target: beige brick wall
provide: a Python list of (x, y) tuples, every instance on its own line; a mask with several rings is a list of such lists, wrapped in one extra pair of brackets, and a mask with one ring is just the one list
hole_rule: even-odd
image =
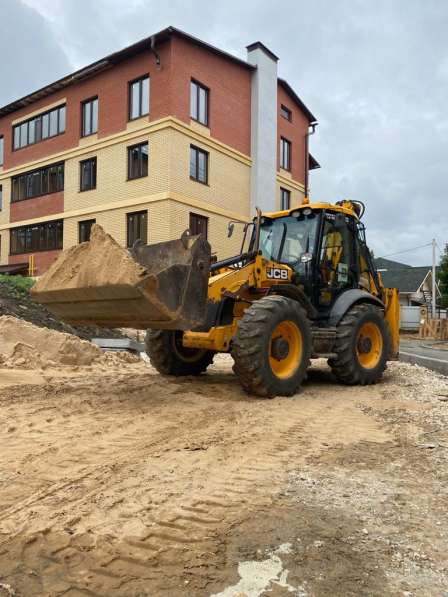
[(107, 232), (113, 236), (116, 241), (125, 246), (127, 241), (126, 236), (126, 230), (127, 214), (136, 211), (142, 211), (146, 210), (148, 213), (148, 243), (154, 243), (172, 239), (170, 225), (169, 201), (161, 201), (144, 203), (134, 207), (119, 208), (87, 215), (68, 218), (64, 219), (64, 249), (78, 243), (78, 230), (80, 221), (93, 219), (104, 228)]
[[(248, 217), (250, 208), (250, 166), (239, 161), (203, 143), (199, 142), (176, 130), (169, 130), (171, 151), (170, 190), (203, 201)], [(191, 144), (203, 149), (209, 153), (209, 177), (208, 186), (190, 179), (189, 171), (190, 149)]]
[(150, 202), (133, 207), (121, 208), (91, 214), (87, 216), (67, 218), (64, 221), (64, 249), (78, 242), (78, 234), (79, 220), (94, 219), (123, 246), (126, 244), (126, 214), (135, 211), (148, 210), (148, 243), (160, 242), (179, 237), (189, 226), (189, 217), (191, 212), (208, 217), (208, 239), (212, 246), (212, 251), (217, 254), (220, 259), (237, 254), (241, 245), (243, 229), (242, 225), (235, 226), (234, 235), (229, 239), (227, 235), (227, 229), (229, 218), (209, 211), (182, 204), (174, 200), (167, 199), (162, 201)]
[(276, 207), (279, 211), (281, 208), (281, 198), (280, 189), (283, 188), (289, 190), (291, 194), (291, 208), (296, 207), (302, 204), (304, 196), (304, 192), (282, 180), (281, 182), (277, 181), (276, 188)]
[[(0, 225), (7, 224), (10, 218), (10, 206), (11, 184), (10, 179), (3, 179), (0, 183), (2, 186), (2, 208), (0, 212)], [(5, 265), (8, 263), (9, 245), (9, 230), (0, 230), (0, 265)]]
[[(66, 211), (89, 208), (116, 201), (141, 197), (169, 190), (169, 183), (170, 139), (167, 130), (155, 132), (149, 135), (142, 135), (130, 141), (116, 144), (83, 155), (81, 160), (79, 157), (67, 160), (65, 166), (65, 178), (64, 205)], [(148, 140), (149, 148), (149, 172), (147, 177), (133, 180), (127, 180), (127, 147)], [(80, 179), (80, 161), (87, 159), (96, 156), (97, 160), (97, 186), (95, 190), (79, 192)]]
[[(164, 129), (132, 140), (132, 145), (147, 140), (149, 144), (149, 177), (127, 181), (127, 148), (131, 143), (125, 142), (83, 155), (82, 159), (97, 156), (97, 189), (79, 193), (79, 158), (66, 160), (65, 189), (65, 210), (90, 210), (96, 206), (100, 208), (124, 200), (131, 202), (146, 197), (153, 200), (133, 206), (85, 214), (64, 219), (64, 249), (78, 242), (78, 221), (95, 219), (121, 244), (126, 244), (126, 214), (133, 211), (148, 210), (148, 241), (152, 243), (179, 237), (189, 225), (189, 212), (198, 213), (209, 218), (209, 240), (220, 258), (235, 254), (240, 248), (242, 227), (236, 227), (234, 236), (227, 240), (227, 226), (229, 218), (212, 212), (217, 208), (239, 213), (244, 217), (249, 216), (249, 195), (250, 167), (215, 149), (203, 146), (209, 153), (209, 186), (190, 180), (189, 170), (190, 144), (201, 145), (178, 130)], [(173, 200), (155, 200), (158, 193), (179, 193), (186, 200), (206, 202), (211, 208), (206, 210), (186, 205)]]
[(230, 239), (227, 236), (229, 218), (208, 211), (187, 206), (174, 201), (169, 201), (169, 205), (168, 209), (170, 216), (170, 220), (171, 238), (178, 238), (189, 225), (189, 216), (191, 212), (208, 218), (208, 239), (211, 245), (213, 253), (217, 254), (218, 258), (221, 259), (235, 255), (239, 253), (243, 236), (243, 225), (236, 225), (234, 229), (234, 233)]

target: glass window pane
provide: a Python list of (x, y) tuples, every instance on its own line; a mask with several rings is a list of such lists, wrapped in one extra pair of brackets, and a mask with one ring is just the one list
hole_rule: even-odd
[(57, 176), (57, 166), (52, 166), (54, 167), (49, 168), (49, 192), (52, 193), (57, 191), (58, 190), (57, 181), (58, 177)]
[(147, 176), (148, 174), (148, 145), (146, 144), (141, 146), (141, 176)]
[(139, 216), (139, 237), (146, 245), (147, 241), (147, 213), (145, 212)]
[(128, 157), (129, 163), (129, 170), (128, 174), (129, 178), (134, 178), (139, 175), (138, 174), (139, 152), (137, 147), (133, 147), (128, 150), (129, 151), (128, 155), (130, 156)]
[(28, 143), (31, 144), (35, 143), (35, 120), (31, 120), (28, 124)]
[(201, 123), (206, 124), (207, 124), (207, 92), (205, 89), (201, 88), (199, 90), (199, 114), (198, 119)]
[(57, 135), (58, 129), (58, 110), (54, 110), (49, 114), (50, 118), (49, 131), (49, 137)]
[(26, 183), (27, 177), (24, 175), (19, 177), (19, 200), (25, 199), (26, 197)]
[(60, 164), (57, 168), (58, 172), (58, 180), (57, 184), (58, 186), (57, 190), (61, 192), (64, 188), (64, 164)]
[(15, 127), (14, 128), (14, 149), (18, 149), (20, 146), (20, 128), (21, 127), (17, 126)]
[(91, 132), (95, 134), (98, 130), (98, 99), (94, 99), (92, 103), (92, 119)]
[(47, 247), (48, 249), (52, 249), (56, 248), (56, 229), (54, 223), (49, 223), (51, 224), (47, 224)]
[(91, 220), (88, 220), (79, 222), (79, 241), (80, 243), (89, 241), (90, 239), (92, 226), (96, 223), (95, 219)]
[(39, 196), (41, 193), (41, 172), (39, 171), (33, 174), (31, 178), (32, 178), (32, 190), (33, 196)]
[(197, 178), (197, 151), (196, 149), (191, 147), (190, 150), (190, 176), (195, 179)]
[(198, 87), (196, 83), (192, 81), (191, 83), (190, 94), (190, 103), (191, 109), (190, 113), (192, 118), (197, 120), (198, 118), (198, 104), (197, 97)]
[(42, 171), (41, 184), (41, 190), (42, 194), (48, 194), (49, 190), (49, 181), (48, 170), (47, 168)]
[(80, 190), (83, 191), (86, 189), (86, 162), (81, 162), (80, 167)]
[(49, 114), (44, 114), (42, 117), (42, 139), (44, 139), (48, 138), (49, 134)]
[(35, 119), (35, 142), (38, 142), (42, 140), (42, 119), (43, 118), (39, 117)]
[(207, 174), (207, 154), (203, 152), (198, 152), (198, 180), (201, 182), (206, 182)]
[(81, 171), (81, 191), (89, 190), (95, 188), (96, 184), (96, 159), (90, 159), (80, 163)]
[(91, 102), (87, 102), (83, 104), (83, 136), (90, 135), (92, 131), (91, 130)]
[(137, 118), (140, 114), (140, 107), (139, 102), (140, 98), (139, 89), (139, 82), (136, 82), (131, 85), (130, 102), (131, 102), (130, 111), (130, 119)]
[(28, 123), (23, 123), (20, 127), (20, 146), (21, 148), (26, 146), (28, 142), (27, 139)]
[(64, 106), (60, 108), (59, 109), (59, 125), (58, 132), (61, 133), (65, 132), (66, 122), (66, 107)]
[(149, 76), (141, 81), (142, 92), (141, 95), (141, 115), (145, 115), (149, 113), (150, 104), (149, 91)]

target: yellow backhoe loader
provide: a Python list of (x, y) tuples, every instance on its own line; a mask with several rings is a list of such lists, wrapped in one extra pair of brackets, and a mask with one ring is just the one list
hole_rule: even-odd
[[(152, 364), (161, 374), (180, 376), (201, 374), (211, 364), (216, 353), (229, 351), (234, 361), (234, 370), (245, 390), (250, 394), (265, 397), (294, 394), (303, 382), (311, 358), (326, 358), (337, 380), (345, 384), (372, 384), (380, 379), (388, 360), (398, 356), (399, 303), (397, 290), (384, 288), (366, 243), (362, 219), (364, 204), (354, 201), (344, 201), (333, 204), (306, 202), (298, 208), (274, 213), (258, 213), (252, 223), (245, 226), (242, 251), (236, 256), (211, 264), (211, 245), (201, 236), (191, 236), (187, 230), (181, 239), (150, 245), (137, 241), (129, 251), (121, 247), (98, 226), (94, 226), (90, 241), (66, 250), (34, 287), (35, 298), (68, 323), (147, 329), (146, 348)], [(229, 236), (233, 231), (234, 223), (229, 223)]]

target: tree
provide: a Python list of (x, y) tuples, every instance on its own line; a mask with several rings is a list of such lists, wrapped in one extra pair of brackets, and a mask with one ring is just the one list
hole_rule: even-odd
[(442, 254), (439, 266), (438, 271), (439, 284), (441, 293), (441, 305), (444, 309), (448, 307), (448, 244), (446, 244), (443, 254)]

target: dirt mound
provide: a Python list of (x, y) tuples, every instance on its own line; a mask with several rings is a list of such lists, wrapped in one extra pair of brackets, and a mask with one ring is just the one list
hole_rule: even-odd
[(30, 293), (37, 296), (40, 292), (44, 292), (63, 289), (98, 287), (110, 285), (127, 284), (135, 285), (146, 274), (146, 270), (130, 257), (128, 251), (124, 249), (108, 234), (97, 224), (92, 227), (90, 242), (77, 245), (63, 252), (42, 277), (38, 281)]
[(28, 322), (10, 316), (1, 316), (0, 321), (0, 361), (3, 366), (28, 368), (43, 367), (55, 364), (77, 366), (91, 365), (95, 361), (102, 357), (102, 352), (98, 347), (73, 335), (35, 326)]

